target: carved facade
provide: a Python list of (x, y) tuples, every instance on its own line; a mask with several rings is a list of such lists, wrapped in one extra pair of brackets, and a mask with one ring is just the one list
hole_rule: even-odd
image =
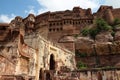
[[(116, 18), (120, 18), (120, 9), (114, 9), (110, 6), (101, 6), (99, 10), (95, 13), (93, 15), (90, 8), (86, 9), (83, 9), (79, 7), (74, 7), (73, 10), (60, 11), (56, 12), (48, 12), (35, 16), (33, 14), (29, 14), (26, 18), (22, 19), (22, 17), (18, 16), (8, 24), (1, 23), (0, 26), (0, 64), (0, 78), (2, 78), (2, 76), (10, 75), (19, 76), (17, 77), (22, 76), (22, 78), (27, 78), (31, 79), (33, 78), (37, 80), (42, 79), (43, 74), (45, 70), (55, 70), (59, 71), (63, 68), (71, 69), (72, 70), (76, 68), (75, 57), (75, 49), (80, 49), (80, 51), (91, 53), (95, 52), (95, 48), (96, 48), (96, 52), (100, 54), (100, 55), (104, 54), (104, 52), (109, 54), (110, 52), (108, 51), (113, 50), (112, 52), (120, 52), (119, 51), (119, 38), (119, 29), (117, 29), (118, 31), (115, 35), (115, 40), (117, 40), (118, 45), (110, 44), (106, 44), (102, 45), (100, 44), (94, 45), (94, 41), (88, 38), (84, 38), (78, 37), (79, 39), (76, 40), (75, 35), (80, 34), (81, 30), (85, 27), (92, 24), (96, 18), (104, 18), (108, 23), (112, 24), (114, 19)], [(90, 57), (88, 58), (90, 58), (89, 62), (87, 58), (87, 61), (85, 60), (86, 63), (91, 62), (89, 63), (95, 64), (95, 59)], [(98, 42), (99, 41), (107, 41), (105, 40), (100, 40), (101, 35), (97, 35)], [(103, 63), (103, 65), (107, 63), (111, 62), (108, 58), (105, 63)], [(114, 65), (118, 65), (119, 67), (119, 63), (115, 63), (118, 61), (114, 61)], [(109, 38), (109, 37), (103, 34), (102, 36), (106, 36), (108, 42)], [(104, 58), (99, 61), (103, 62), (106, 60), (102, 61)], [(116, 54), (115, 57), (113, 55), (112, 57), (116, 58)], [(107, 52), (105, 51), (108, 50)]]
[[(44, 36), (46, 38), (59, 43), (59, 45), (63, 45), (70, 50), (74, 52), (74, 42), (72, 39), (70, 42), (70, 38), (68, 41), (60, 42), (60, 41), (63, 37), (67, 37), (72, 35), (79, 34), (82, 29), (87, 25), (89, 25), (93, 23), (93, 16), (90, 8), (86, 9), (83, 9), (79, 7), (74, 7), (73, 10), (60, 11), (56, 12), (48, 12), (41, 14), (37, 16), (36, 17), (36, 27), (40, 27), (40, 30), (39, 30), (42, 36)], [(69, 45), (71, 46), (68, 46)]]
[[(1, 37), (2, 35), (0, 42), (1, 42), (0, 47), (0, 71), (0, 79), (7, 80), (11, 79), (13, 80), (17, 79), (18, 80), (19, 76), (21, 76), (20, 80), (24, 80), (22, 79), (29, 80), (27, 79), (31, 80), (32, 79), (39, 80), (40, 75), (42, 75), (42, 73), (40, 73), (40, 70), (44, 71), (45, 70), (55, 70), (59, 71), (61, 68), (62, 67), (66, 67), (72, 70), (76, 68), (75, 58), (75, 54), (62, 47), (59, 46), (55, 43), (51, 42), (47, 40), (42, 37), (41, 36), (39, 32), (35, 30), (35, 24), (34, 26), (35, 19), (34, 15), (32, 15), (30, 14), (26, 19), (22, 19), (22, 18), (18, 16), (13, 20), (11, 22), (8, 26), (8, 24), (1, 24), (1, 29), (3, 34), (0, 35)], [(17, 77), (15, 78), (16, 77), (9, 78), (8, 76), (12, 76), (13, 75)], [(7, 75), (8, 75), (7, 77), (3, 77)], [(4, 37), (3, 35), (4, 33)]]
[[(113, 24), (113, 23), (116, 18), (120, 19), (119, 12), (120, 14), (120, 8), (116, 8), (115, 10), (112, 6), (106, 6), (102, 5), (98, 10), (97, 12), (92, 14), (92, 12), (90, 8), (87, 9), (83, 9), (79, 7), (75, 7), (71, 10), (62, 11), (52, 12), (47, 12), (36, 16), (36, 20), (35, 24), (42, 36), (46, 38), (47, 39), (49, 39), (58, 43), (60, 44), (58, 45), (64, 45), (68, 50), (69, 48), (69, 50), (74, 52), (75, 50), (75, 45), (74, 47), (75, 43), (74, 45), (75, 40), (72, 39), (74, 38), (69, 38), (67, 42), (67, 40), (61, 42), (61, 39), (66, 38), (68, 38), (68, 36), (74, 36), (80, 34), (81, 30), (84, 28), (93, 24), (95, 19), (98, 18), (102, 18), (106, 20), (109, 24)], [(66, 45), (71, 45), (69, 46)]]

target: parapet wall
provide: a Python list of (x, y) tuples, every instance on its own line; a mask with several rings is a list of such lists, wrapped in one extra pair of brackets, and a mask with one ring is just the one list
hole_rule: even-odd
[[(58, 72), (52, 71), (45, 71), (44, 78), (48, 78), (52, 80), (119, 80), (120, 78), (120, 69), (90, 69), (88, 70), (71, 71), (64, 72), (60, 71)], [(49, 73), (49, 77), (47, 76)]]

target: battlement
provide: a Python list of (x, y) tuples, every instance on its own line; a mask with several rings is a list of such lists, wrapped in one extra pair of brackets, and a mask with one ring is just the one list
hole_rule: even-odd
[[(57, 11), (55, 12), (48, 12), (41, 14), (37, 16), (36, 17), (36, 21), (38, 21), (39, 19), (39, 22), (45, 21), (58, 21), (66, 19), (81, 19), (86, 18), (86, 19), (90, 17), (92, 18), (91, 14), (92, 15), (91, 9), (90, 8), (86, 9), (83, 9), (79, 7), (74, 7), (73, 10)], [(42, 20), (43, 21), (41, 21), (41, 20)], [(37, 23), (38, 22), (36, 22), (36, 23)]]

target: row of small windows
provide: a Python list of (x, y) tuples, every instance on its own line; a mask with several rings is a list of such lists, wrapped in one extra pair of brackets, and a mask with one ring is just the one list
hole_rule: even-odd
[(62, 22), (53, 22), (49, 24), (50, 28), (52, 26), (61, 26), (65, 24), (70, 24), (74, 25), (83, 24), (92, 24), (94, 22), (91, 20), (84, 20), (76, 21), (66, 20)]
[(50, 26), (62, 25), (62, 22), (52, 22), (54, 23), (50, 23), (49, 26), (52, 27)]
[(56, 32), (64, 30), (61, 28), (51, 28), (50, 27), (49, 32), (55, 32), (56, 30)]
[(6, 26), (2, 26), (1, 25), (0, 30), (6, 30), (7, 29)]

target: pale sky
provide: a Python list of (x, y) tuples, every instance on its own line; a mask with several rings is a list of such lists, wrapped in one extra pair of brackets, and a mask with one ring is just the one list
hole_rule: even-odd
[(30, 13), (32, 13), (36, 15), (41, 14), (39, 13), (43, 13), (47, 11), (52, 11), (52, 12), (54, 11), (67, 10), (67, 9), (72, 10), (73, 7), (78, 6), (82, 8), (91, 8), (93, 12), (96, 12), (100, 6), (101, 5), (106, 5), (113, 6), (115, 8), (120, 8), (120, 0), (0, 0), (0, 22), (9, 22), (16, 16), (20, 16), (24, 18), (25, 17)]

